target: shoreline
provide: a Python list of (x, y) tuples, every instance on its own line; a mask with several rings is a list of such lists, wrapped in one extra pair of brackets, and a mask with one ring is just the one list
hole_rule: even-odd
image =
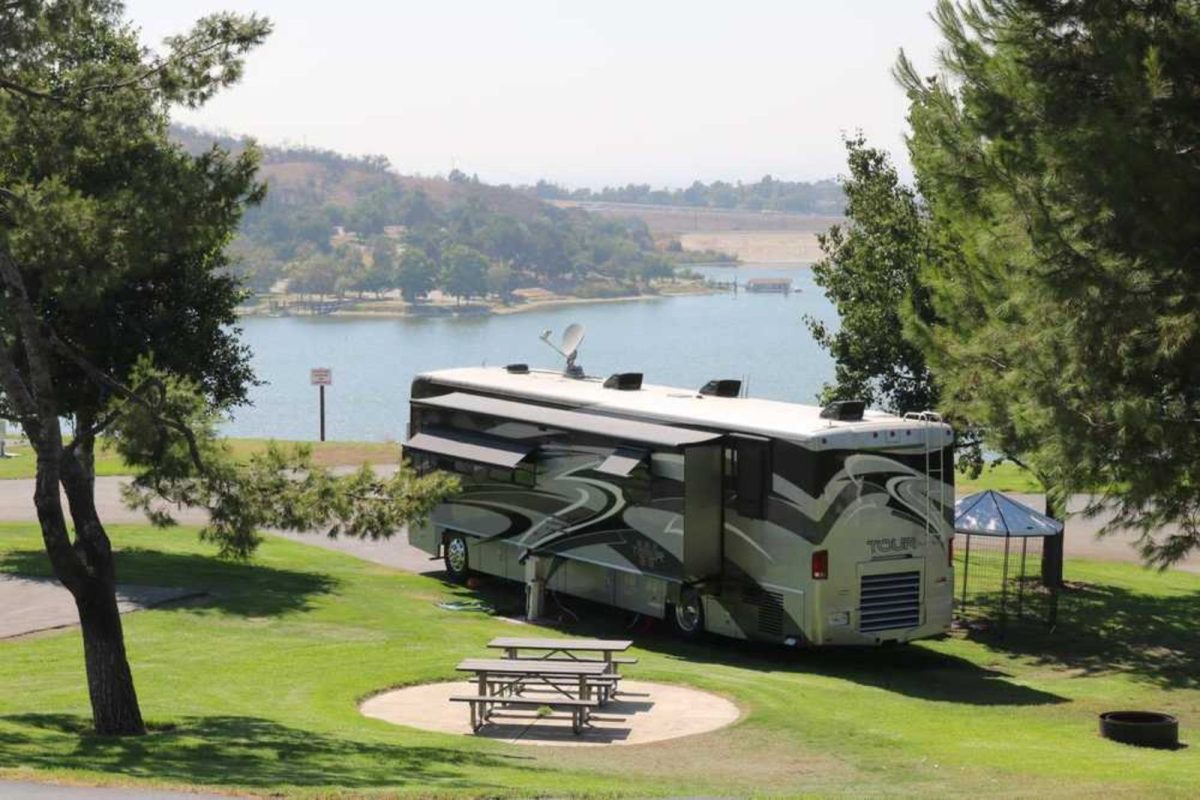
[[(306, 310), (283, 313), (273, 312), (268, 305), (261, 304), (248, 309), (240, 308), (237, 312), (239, 318), (306, 318), (329, 317), (357, 319), (443, 318), (501, 316), (525, 313), (553, 307), (658, 300), (675, 297), (702, 296), (723, 293), (723, 290), (693, 282), (666, 286), (657, 293), (607, 297), (582, 297), (567, 295), (559, 295), (506, 305), (494, 301), (458, 306), (440, 302), (427, 303), (416, 305), (404, 304), (393, 298), (381, 301), (366, 299), (352, 301), (349, 305), (366, 307), (339, 308), (327, 313), (316, 313)], [(690, 267), (716, 268), (725, 271), (787, 269), (810, 269), (814, 262), (807, 260), (785, 262), (713, 263), (686, 265)], [(377, 309), (369, 308), (378, 303)]]
[(312, 318), (329, 317), (353, 319), (390, 319), (504, 316), (525, 313), (551, 307), (659, 300), (677, 297), (702, 296), (723, 293), (719, 290), (699, 284), (653, 294), (641, 294), (624, 296), (591, 298), (568, 296), (558, 296), (509, 305), (490, 302), (486, 304), (460, 306), (433, 304), (416, 306), (423, 310), (413, 314), (411, 305), (400, 308), (393, 306), (372, 310), (360, 308), (339, 309), (323, 314), (307, 312), (275, 314), (261, 307), (238, 311), (239, 318)]

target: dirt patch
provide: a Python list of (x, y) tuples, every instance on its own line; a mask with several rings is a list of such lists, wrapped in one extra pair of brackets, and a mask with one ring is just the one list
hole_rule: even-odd
[(714, 694), (680, 686), (624, 680), (616, 697), (593, 713), (590, 726), (578, 736), (572, 733), (570, 715), (560, 712), (539, 714), (537, 709), (500, 709), (494, 712), (492, 721), (477, 733), (471, 731), (467, 704), (451, 702), (450, 696), (475, 694), (476, 688), (469, 682), (427, 684), (386, 692), (368, 699), (359, 708), (365, 716), (400, 725), (446, 733), (481, 736), (523, 745), (596, 746), (645, 744), (707, 732), (728, 726), (739, 719), (740, 711), (734, 703)]
[(566, 208), (580, 208), (595, 215), (620, 218), (635, 217), (645, 222), (653, 234), (679, 234), (709, 231), (795, 231), (818, 232), (826, 230), (830, 225), (843, 220), (840, 216), (729, 209), (625, 203), (567, 201), (551, 201), (555, 205)]
[(705, 231), (681, 234), (680, 241), (685, 250), (694, 251), (714, 250), (735, 255), (744, 263), (774, 264), (791, 263), (813, 263), (822, 256), (815, 232), (793, 231), (770, 231)]

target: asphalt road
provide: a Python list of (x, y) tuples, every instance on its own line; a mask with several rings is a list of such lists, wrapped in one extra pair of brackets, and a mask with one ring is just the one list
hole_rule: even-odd
[[(1140, 560), (1132, 545), (1137, 536), (1128, 532), (1117, 532), (1100, 539), (1095, 534), (1112, 516), (1103, 513), (1091, 519), (1071, 515), (1066, 523), (1066, 557), (1133, 562)], [(385, 542), (368, 542), (344, 539), (331, 540), (320, 534), (284, 534), (289, 538), (319, 546), (348, 553), (367, 560), (410, 571), (423, 572), (434, 568), (427, 555), (408, 546), (402, 532)], [(32, 502), (33, 480), (0, 480), (0, 521), (34, 521), (36, 517)], [(126, 508), (121, 501), (119, 487), (125, 479), (118, 477), (103, 477), (96, 480), (97, 507), (102, 520), (108, 523), (145, 523), (144, 515)], [(206, 520), (204, 512), (192, 509), (172, 510), (180, 523), (200, 525)], [(1014, 494), (1013, 497), (1039, 510), (1044, 508), (1044, 498), (1040, 495), (1026, 495)], [(1200, 553), (1193, 553), (1178, 568), (1200, 573)], [(1068, 512), (1074, 514), (1086, 505), (1087, 497), (1077, 495), (1068, 505)]]

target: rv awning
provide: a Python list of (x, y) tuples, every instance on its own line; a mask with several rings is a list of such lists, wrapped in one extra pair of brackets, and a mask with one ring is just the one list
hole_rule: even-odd
[(405, 449), (448, 457), (476, 463), (513, 469), (534, 450), (533, 446), (520, 443), (489, 440), (453, 432), (440, 431), (436, 433), (421, 432), (415, 435), (404, 444)]
[(553, 408), (534, 404), (493, 398), (458, 392), (439, 396), (412, 400), (413, 405), (425, 406), (481, 414), (553, 428), (589, 433), (662, 447), (678, 448), (715, 441), (721, 438), (722, 434), (688, 428), (650, 423), (578, 411)]
[(620, 448), (611, 454), (597, 467), (596, 471), (618, 477), (626, 477), (648, 457), (649, 453), (643, 450)]

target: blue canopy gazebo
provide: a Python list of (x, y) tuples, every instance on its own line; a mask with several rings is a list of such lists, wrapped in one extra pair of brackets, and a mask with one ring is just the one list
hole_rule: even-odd
[[(966, 609), (968, 580), (971, 560), (970, 552), (972, 536), (1004, 538), (1002, 575), (1000, 589), (1000, 609), (1002, 621), (1007, 619), (1007, 606), (1011, 541), (1018, 538), (1021, 543), (1020, 577), (1018, 581), (1017, 615), (1021, 616), (1023, 610), (1026, 561), (1030, 539), (1044, 539), (1061, 535), (1064, 529), (1064, 524), (1002, 493), (992, 490), (987, 490), (962, 497), (956, 501), (954, 524), (956, 533), (966, 535), (960, 602), (960, 609)], [(1043, 585), (1051, 590), (1053, 599), (1048, 620), (1053, 624), (1057, 609), (1057, 581), (1046, 581), (1043, 573)], [(1042, 558), (1046, 559), (1046, 550), (1043, 545)]]
[(997, 491), (987, 490), (959, 498), (955, 504), (955, 531), (966, 534), (1020, 537), (1036, 536), (1040, 537), (1056, 535), (1063, 531), (1063, 524)]

